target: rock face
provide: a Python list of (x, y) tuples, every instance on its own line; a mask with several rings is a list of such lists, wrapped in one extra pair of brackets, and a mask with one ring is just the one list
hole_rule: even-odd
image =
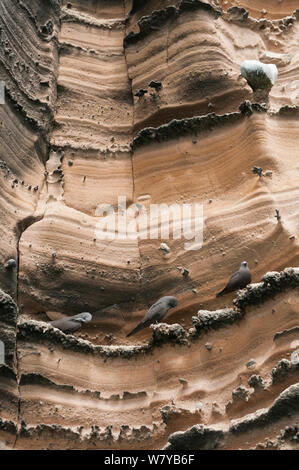
[[(0, 104), (0, 340), (5, 346), (5, 364), (0, 364), (0, 448), (35, 449), (129, 449), (264, 448), (296, 448), (298, 415), (298, 288), (299, 282), (298, 217), (298, 182), (299, 30), (297, 0), (274, 1), (168, 0), (113, 0), (105, 3), (88, 0), (3, 0), (0, 5), (0, 80), (6, 84), (5, 104)], [(202, 204), (204, 220), (200, 249), (186, 250), (184, 238), (126, 237), (102, 238), (100, 229), (104, 214), (121, 216), (127, 207), (131, 231), (137, 219), (142, 233), (150, 204)], [(258, 61), (278, 68), (277, 80), (270, 80), (266, 106), (239, 73), (243, 61)], [(141, 320), (150, 305), (164, 295), (176, 295), (180, 304), (158, 324), (126, 340), (126, 334)], [(215, 295), (244, 259), (248, 260), (254, 283), (239, 293), (216, 299)], [(94, 319), (72, 335), (67, 335), (45, 323), (88, 311)], [(160, 218), (154, 222), (155, 229), (163, 228)]]
[(16, 304), (12, 298), (7, 294), (0, 289), (0, 340), (2, 344), (3, 348), (1, 350), (4, 355), (4, 359), (3, 363), (13, 367), (15, 363), (16, 345), (16, 330), (18, 313), (18, 309)]
[(201, 425), (195, 425), (190, 429), (185, 432), (177, 432), (169, 436), (169, 443), (171, 444), (166, 447), (167, 450), (189, 450), (208, 449), (210, 450), (216, 447), (218, 443), (223, 437), (224, 432), (210, 429), (205, 427)]

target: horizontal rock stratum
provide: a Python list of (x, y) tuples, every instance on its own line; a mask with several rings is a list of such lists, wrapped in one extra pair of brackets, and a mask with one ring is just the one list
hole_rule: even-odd
[[(0, 7), (0, 81), (5, 84), (5, 103), (0, 105), (0, 340), (5, 346), (5, 364), (0, 364), (0, 449), (242, 449), (257, 448), (298, 449), (298, 338), (299, 226), (298, 199), (299, 14), (296, 0), (273, 1), (171, 0), (113, 0), (105, 3), (88, 0), (2, 0)], [(203, 238), (201, 249), (186, 251), (183, 239), (102, 239), (97, 236), (100, 204), (120, 214), (123, 209), (167, 205), (203, 205)], [(264, 96), (254, 92), (240, 72), (243, 61), (256, 61), (277, 66), (278, 77)], [(160, 323), (126, 338), (152, 304), (165, 295), (175, 296), (179, 303)], [(215, 295), (246, 259), (252, 274), (252, 283), (243, 290), (216, 299)], [(72, 335), (66, 335), (48, 322), (89, 311), (93, 318)], [(119, 206), (119, 195), (127, 200), (124, 208)]]

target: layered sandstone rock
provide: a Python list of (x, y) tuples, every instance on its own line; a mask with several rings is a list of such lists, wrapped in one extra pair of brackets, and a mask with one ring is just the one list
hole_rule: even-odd
[[(33, 1), (4, 0), (0, 7), (0, 78), (6, 85), (6, 105), (0, 105), (0, 180), (1, 254), (0, 337), (8, 344), (6, 365), (0, 368), (0, 441), (8, 448), (103, 448), (126, 449), (272, 447), (263, 440), (270, 437), (277, 448), (296, 448), (297, 397), (298, 301), (298, 267), (298, 243), (298, 115), (299, 93), (298, 17), (295, 1), (233, 2), (188, 0), (168, 1)], [(120, 216), (119, 196), (126, 199), (126, 207), (137, 204), (148, 210), (151, 204), (203, 204), (203, 243), (200, 250), (185, 250), (185, 239), (103, 239), (99, 236), (100, 204), (105, 204)], [(278, 77), (265, 103), (260, 102), (239, 72), (243, 60), (256, 60), (277, 65)], [(166, 322), (126, 339), (127, 335), (152, 303), (167, 293), (177, 297), (180, 305), (165, 318)], [(249, 262), (255, 284), (239, 294), (215, 299), (215, 294), (244, 259)], [(60, 332), (44, 322), (90, 310), (94, 320), (72, 336)], [(15, 258), (17, 267), (8, 271), (6, 261)], [(254, 166), (263, 169), (260, 176), (251, 171)], [(161, 249), (161, 242), (167, 242), (167, 249)], [(130, 222), (136, 221), (133, 209)]]

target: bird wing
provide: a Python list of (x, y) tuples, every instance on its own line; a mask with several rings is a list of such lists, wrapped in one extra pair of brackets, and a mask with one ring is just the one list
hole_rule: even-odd
[(160, 322), (169, 309), (168, 301), (165, 299), (161, 299), (156, 302), (156, 303), (152, 305), (144, 317), (141, 321), (127, 336), (128, 337), (132, 335), (157, 321)]
[(75, 331), (81, 326), (81, 322), (79, 320), (67, 318), (63, 318), (58, 320), (50, 322), (51, 325), (63, 331)]
[(168, 302), (163, 299), (161, 299), (152, 305), (146, 314), (142, 321), (142, 323), (151, 323), (155, 321), (158, 321), (162, 319), (169, 309), (169, 307)]
[(233, 289), (238, 288), (241, 279), (241, 275), (240, 271), (236, 271), (231, 277), (226, 287), (226, 289)]

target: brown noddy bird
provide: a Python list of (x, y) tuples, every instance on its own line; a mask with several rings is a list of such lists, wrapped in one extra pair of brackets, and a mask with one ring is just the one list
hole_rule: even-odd
[(88, 322), (92, 320), (92, 315), (88, 312), (83, 312), (76, 315), (69, 317), (64, 317), (60, 319), (49, 322), (52, 326), (57, 328), (64, 332), (65, 333), (70, 332), (74, 332), (79, 329), (82, 325), (83, 324)]
[(229, 281), (226, 286), (223, 290), (216, 294), (216, 297), (218, 297), (230, 292), (240, 289), (245, 288), (251, 281), (251, 274), (248, 265), (247, 261), (243, 261), (240, 266), (240, 269), (232, 275)]
[(154, 304), (149, 309), (144, 317), (141, 321), (127, 336), (128, 337), (149, 326), (154, 323), (160, 322), (166, 314), (170, 308), (174, 308), (178, 305), (178, 301), (176, 297), (170, 296), (166, 296), (161, 298)]

